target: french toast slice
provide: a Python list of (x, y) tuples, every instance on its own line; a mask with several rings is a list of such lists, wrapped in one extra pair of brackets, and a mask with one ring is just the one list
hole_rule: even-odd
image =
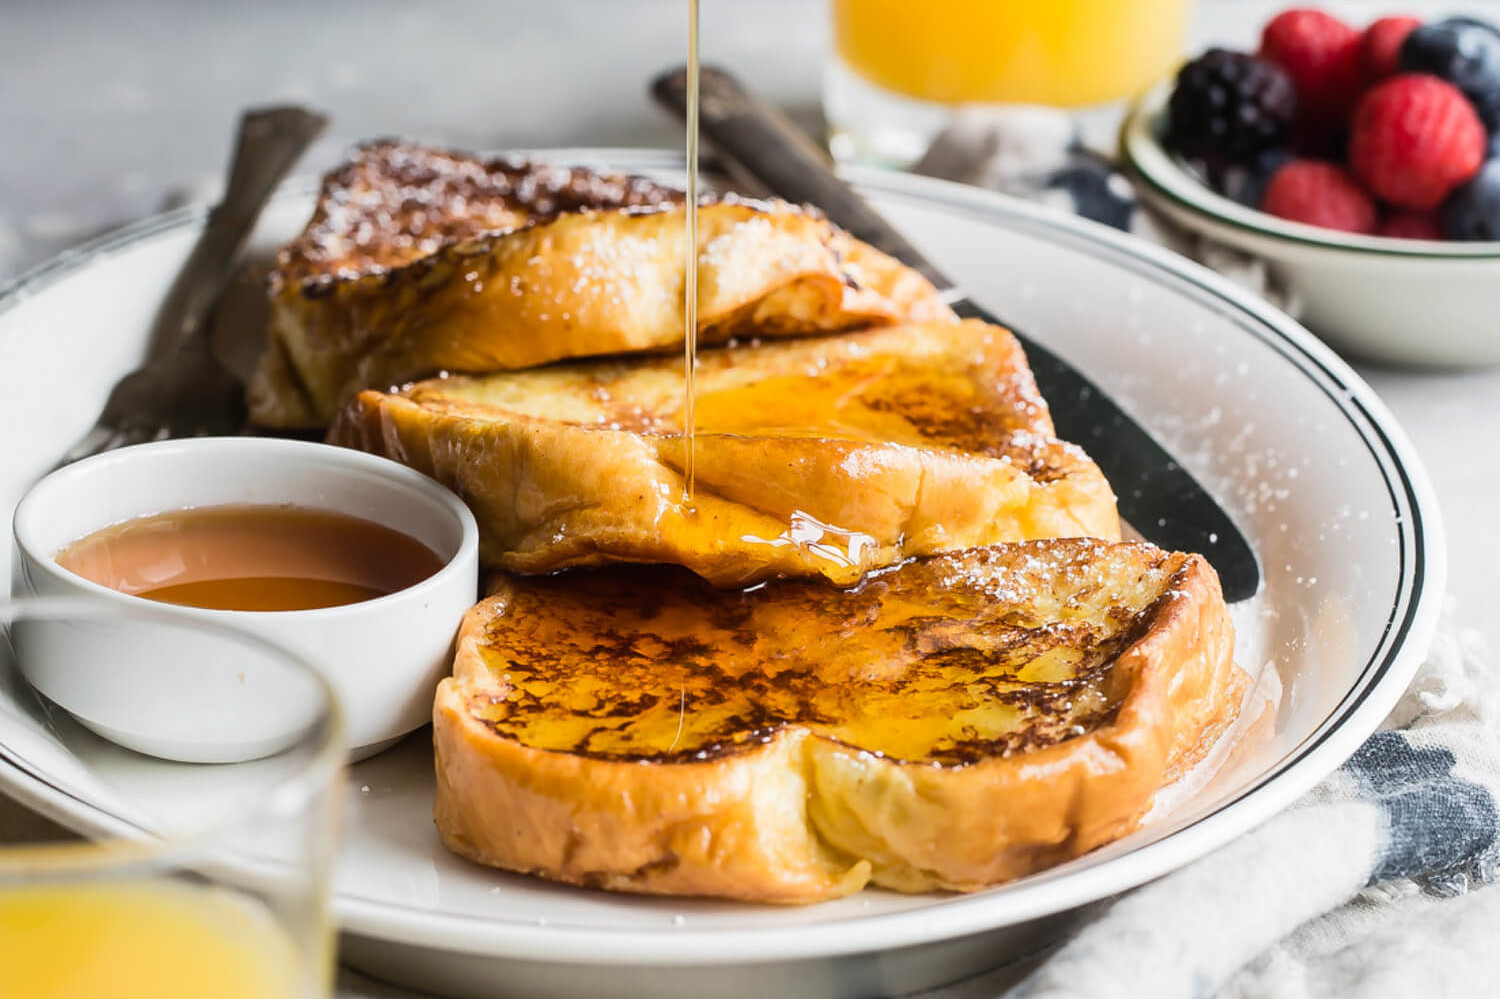
[(452, 676), (442, 681), (435, 700), (436, 824), (447, 847), (480, 863), (578, 885), (624, 891), (800, 904), (841, 896), (870, 883), (906, 892), (980, 889), (1077, 857), (1134, 829), (1161, 787), (1198, 761), (1238, 712), (1245, 677), (1232, 661), (1233, 629), (1213, 571), (1200, 556), (1164, 552), (1146, 544), (1067, 539), (995, 546), (918, 559), (871, 575), (854, 589), (840, 590), (815, 581), (783, 580), (746, 592), (718, 590), (679, 568), (634, 566), (499, 579), (461, 626)]
[[(682, 193), (641, 178), (516, 160), (486, 160), (389, 141), (366, 147), (325, 179), (315, 213), (303, 234), (280, 252), (272, 276), (268, 347), (249, 390), (251, 420), (266, 427), (325, 427), (344, 400), (361, 388), (384, 388), (438, 373), (513, 370), (567, 358), (669, 348), (682, 343), (686, 239)], [(737, 337), (795, 336), (953, 316), (926, 279), (810, 212), (783, 202), (724, 201), (702, 205), (699, 220), (699, 343), (715, 344)]]
[(866, 572), (908, 557), (1004, 541), (1067, 536), (1118, 538), (1119, 524), (1109, 483), (1081, 449), (1054, 439), (1050, 417), (1014, 337), (1002, 328), (970, 321), (902, 327), (701, 352), (697, 374), (695, 484), (692, 503), (685, 503), (682, 363), (674, 358), (641, 358), (418, 383), (399, 393), (360, 392), (333, 426), (328, 440), (394, 458), (444, 483), (466, 499), (481, 524), (481, 559), (488, 565), (526, 574), (614, 562), (679, 563), (719, 586), (741, 586), (775, 576), (819, 577), (850, 586)]

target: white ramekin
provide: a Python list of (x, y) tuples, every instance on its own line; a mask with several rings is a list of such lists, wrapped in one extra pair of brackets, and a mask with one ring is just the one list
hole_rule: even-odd
[[(341, 699), (353, 758), (371, 755), (430, 720), (433, 690), (450, 665), (451, 647), (460, 619), (477, 598), (477, 525), (461, 499), (437, 483), (395, 462), (353, 450), (285, 439), (236, 437), (184, 439), (125, 448), (83, 460), (45, 476), (18, 504), (14, 517), (14, 595), (82, 597), (226, 625), (257, 635), (305, 658), (323, 672)], [(83, 578), (60, 566), (54, 556), (70, 543), (115, 523), (174, 510), (226, 504), (290, 504), (346, 513), (405, 533), (433, 549), (445, 563), (435, 575), (399, 592), (363, 602), (324, 609), (277, 612), (224, 611), (168, 605), (125, 594)], [(228, 745), (192, 747), (175, 712), (174, 684), (220, 682), (176, 650), (164, 647), (159, 658), (130, 655), (131, 671), (112, 670), (108, 655), (48, 655), (26, 671), (41, 692), (100, 734), (151, 755), (206, 761), (233, 757), (239, 751)]]

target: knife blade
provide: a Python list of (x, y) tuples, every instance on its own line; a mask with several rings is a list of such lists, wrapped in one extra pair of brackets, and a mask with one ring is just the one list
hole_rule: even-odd
[[(1115, 489), (1120, 515), (1146, 539), (1163, 548), (1203, 554), (1218, 573), (1226, 599), (1233, 602), (1252, 597), (1259, 589), (1262, 571), (1252, 546), (1224, 509), (1154, 437), (1093, 382), (1064, 359), (972, 300), (835, 173), (832, 158), (778, 109), (754, 97), (730, 74), (717, 67), (700, 69), (700, 126), (703, 138), (735, 178), (754, 181), (754, 188), (819, 208), (831, 221), (922, 274), (941, 292), (957, 314), (1007, 327), (1021, 342), (1060, 437), (1085, 447)], [(686, 116), (686, 69), (682, 67), (659, 76), (650, 87), (655, 100), (680, 117)]]

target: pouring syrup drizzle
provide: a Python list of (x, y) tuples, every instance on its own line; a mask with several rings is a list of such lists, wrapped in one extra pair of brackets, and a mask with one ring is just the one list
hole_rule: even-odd
[(684, 505), (691, 505), (694, 491), (695, 395), (698, 277), (699, 86), (699, 0), (689, 0), (689, 31), (686, 110), (686, 247), (684, 297), (684, 388), (683, 427), (685, 438), (684, 481)]

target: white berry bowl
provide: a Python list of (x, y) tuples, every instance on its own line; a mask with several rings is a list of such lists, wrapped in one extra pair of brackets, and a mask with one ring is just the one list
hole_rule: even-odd
[(1459, 242), (1403, 239), (1347, 233), (1289, 221), (1247, 207), (1211, 189), (1162, 145), (1169, 86), (1164, 85), (1143, 98), (1128, 115), (1119, 137), (1121, 161), (1145, 205), (1187, 231), (1264, 259), (1275, 277), (1299, 302), (1301, 320), (1323, 339), (1352, 359), (1436, 369), (1500, 365), (1500, 242)]

